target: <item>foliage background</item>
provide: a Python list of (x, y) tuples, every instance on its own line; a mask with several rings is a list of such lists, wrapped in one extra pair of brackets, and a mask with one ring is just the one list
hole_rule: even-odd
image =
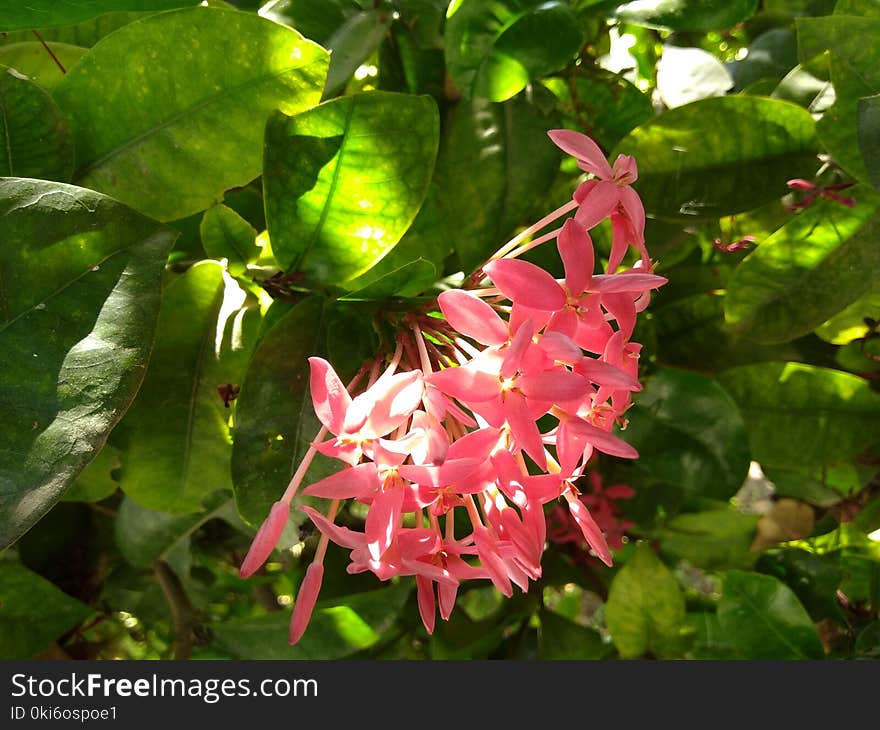
[[(0, 364), (0, 655), (4, 658), (870, 658), (880, 653), (880, 465), (878, 188), (880, 184), (880, 4), (875, 0), (681, 0), (670, 2), (411, 0), (277, 0), (271, 3), (173, 0), (33, 0), (0, 9), (0, 137)], [(331, 546), (320, 604), (300, 645), (285, 644), (289, 607), (316, 540), (291, 523), (283, 550), (250, 582), (236, 574), (250, 539), (316, 429), (305, 384), (305, 357), (323, 353), (350, 374), (386, 337), (375, 316), (456, 282), (520, 228), (569, 199), (580, 172), (550, 144), (545, 131), (561, 125), (589, 133), (610, 154), (635, 154), (649, 220), (645, 238), (659, 272), (670, 279), (640, 322), (644, 383), (625, 436), (642, 454), (634, 464), (602, 457), (604, 483), (628, 483), (636, 496), (618, 504), (630, 528), (610, 571), (576, 545), (550, 543), (542, 581), (507, 602), (489, 585), (468, 585), (451, 620), (429, 637), (420, 624), (412, 585), (344, 574), (344, 554)], [(793, 177), (811, 181), (813, 192), (786, 187)], [(593, 237), (607, 256), (609, 232), (599, 229)]]

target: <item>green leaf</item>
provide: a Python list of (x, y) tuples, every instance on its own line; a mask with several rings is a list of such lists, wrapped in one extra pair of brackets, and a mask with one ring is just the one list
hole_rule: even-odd
[(786, 28), (771, 28), (758, 36), (748, 47), (748, 54), (745, 59), (731, 62), (728, 67), (736, 84), (735, 90), (742, 90), (762, 80), (780, 81), (798, 64), (797, 38), (794, 32)]
[(69, 126), (58, 108), (46, 91), (15, 69), (0, 66), (0, 151), (0, 176), (28, 177), (66, 181), (72, 174), (74, 159), (74, 149)]
[(230, 411), (218, 391), (218, 386), (240, 384), (255, 337), (259, 316), (258, 308), (245, 307), (246, 293), (214, 262), (201, 262), (168, 285), (164, 293), (150, 366), (138, 397), (120, 426), (119, 444), (122, 449), (121, 489), (136, 501), (149, 508), (171, 513), (185, 513), (199, 510), (206, 495), (218, 489), (231, 489), (230, 462), (231, 456)]
[(612, 645), (604, 642), (598, 631), (587, 628), (548, 610), (541, 610), (540, 615), (539, 646), (540, 658), (547, 660), (571, 660), (606, 659), (613, 651)]
[(863, 160), (868, 173), (868, 179), (875, 188), (880, 190), (880, 94), (863, 98), (858, 101), (858, 141)]
[(760, 571), (772, 575), (785, 582), (797, 596), (814, 620), (825, 618), (841, 619), (842, 615), (841, 607), (836, 595), (836, 591), (842, 579), (842, 574), (833, 557), (817, 555), (800, 549), (784, 549), (773, 553), (765, 554), (758, 564)]
[(663, 563), (656, 557), (648, 544), (642, 543), (638, 547), (634, 555), (613, 579), (605, 609), (606, 622), (613, 641), (623, 658), (637, 658), (649, 651), (661, 657), (675, 654), (685, 613), (684, 597), (673, 575)]
[(257, 231), (235, 211), (220, 203), (206, 211), (200, 225), (200, 234), (203, 246), (208, 256), (215, 259), (227, 259), (228, 269), (233, 276), (239, 276), (245, 273), (247, 264), (255, 262), (260, 254), (260, 249), (256, 244)]
[(880, 93), (880, 66), (877, 62), (876, 50), (880, 45), (880, 17), (872, 18), (836, 14), (828, 17), (796, 19), (801, 61), (805, 62), (825, 49), (831, 50), (831, 76), (835, 92), (835, 102), (825, 113), (817, 125), (819, 135), (824, 145), (837, 162), (856, 178), (867, 182), (870, 178), (859, 150), (858, 129), (858, 108), (860, 99)]
[(463, 0), (451, 6), (446, 25), (446, 59), (452, 81), (470, 98), (479, 97), (498, 102), (507, 100), (517, 94), (531, 81), (563, 68), (571, 62), (582, 44), (583, 37), (576, 17), (565, 3), (556, 1), (544, 2), (533, 0), (503, 0), (487, 3), (476, 0)]
[(438, 277), (437, 267), (430, 260), (419, 258), (374, 279), (364, 286), (342, 297), (342, 300), (359, 301), (382, 300), (396, 295), (401, 297), (416, 296), (423, 290), (422, 283), (435, 281)]
[(685, 658), (700, 660), (737, 659), (736, 651), (722, 630), (715, 612), (699, 611), (686, 614), (686, 620), (687, 626), (693, 637)]
[(62, 501), (79, 502), (98, 502), (114, 494), (119, 487), (119, 483), (112, 475), (120, 467), (120, 451), (109, 444), (105, 444), (93, 461), (89, 464), (63, 496)]
[[(4, 365), (0, 372), (0, 409), (5, 414), (0, 426), (0, 549), (12, 543), (51, 507), (95, 455), (134, 397), (146, 369), (158, 314), (161, 273), (176, 234), (100, 194), (60, 183), (9, 178), (0, 180), (0, 352), (4, 352)], [(27, 282), (27, 286), (12, 286), (12, 282)]]
[(339, 98), (291, 118), (279, 112), (270, 118), (266, 131), (264, 182), (267, 224), (274, 254), (285, 269), (302, 271), (319, 283), (339, 285), (367, 271), (398, 242), (415, 217), (427, 192), (437, 151), (439, 123), (435, 102), (429, 97), (376, 91)]
[(875, 244), (880, 227), (880, 198), (864, 186), (846, 192), (859, 201), (852, 210), (831, 200), (821, 200), (795, 217), (763, 242), (741, 262), (729, 281), (725, 309), (726, 321), (758, 342), (767, 343), (785, 342), (807, 334), (855, 301), (868, 290), (880, 274), (880, 248)]
[(463, 271), (468, 273), (486, 261), (498, 247), (506, 241), (518, 226), (532, 222), (557, 172), (561, 154), (545, 133), (557, 123), (555, 115), (542, 113), (528, 96), (523, 95), (502, 104), (493, 104), (483, 100), (461, 101), (448, 119), (435, 174), (437, 216), (442, 220), (433, 233), (453, 242)]
[[(275, 322), (258, 343), (246, 372), (236, 404), (236, 421), (232, 458), (232, 473), (237, 507), (243, 518), (251, 524), (260, 524), (265, 518), (271, 506), (281, 495), (299, 462), (321, 427), (313, 411), (309, 385), (308, 357), (323, 354), (328, 308), (320, 297), (315, 296), (301, 302)], [(323, 468), (327, 475), (335, 470), (336, 462), (318, 455), (309, 473), (309, 478)]]
[(408, 582), (344, 597), (319, 601), (304, 635), (295, 646), (288, 646), (287, 639), (290, 617), (288, 611), (271, 613), (264, 616), (227, 622), (213, 627), (215, 639), (220, 646), (240, 659), (340, 659), (374, 646), (393, 626), (406, 601), (412, 584)]
[(713, 569), (750, 566), (758, 555), (749, 553), (759, 516), (740, 513), (727, 507), (704, 512), (681, 514), (666, 523), (657, 535), (664, 550), (697, 566), (709, 570)]
[(328, 41), (337, 29), (341, 26), (358, 11), (358, 5), (350, 0), (279, 0), (273, 3), (267, 3), (260, 12), (265, 17), (295, 29), (302, 34), (326, 47)]
[(850, 305), (816, 329), (816, 334), (823, 339), (833, 344), (844, 345), (866, 336), (870, 329), (869, 324), (866, 320), (880, 321), (880, 287), (875, 286)]
[(750, 17), (756, 10), (758, 0), (638, 0), (619, 6), (614, 12), (614, 17), (625, 22), (646, 27), (666, 30), (699, 32), (727, 29)]
[(633, 84), (618, 75), (600, 68), (591, 68), (582, 75), (576, 76), (573, 85), (558, 77), (550, 77), (543, 82), (563, 103), (562, 109), (566, 116), (571, 118), (570, 128), (577, 129), (583, 126), (582, 120), (589, 120), (590, 136), (605, 149), (611, 149), (625, 136), (636, 127), (652, 118), (655, 114), (649, 95), (642, 92)]
[(91, 608), (58, 589), (55, 585), (20, 565), (7, 560), (0, 562), (0, 655), (6, 660), (18, 660), (34, 658), (54, 640), (83, 621), (93, 612)]
[(56, 0), (29, 0), (25, 3), (13, 3), (0, 10), (0, 32), (23, 29), (27, 30), (74, 24), (111, 11), (154, 11), (165, 10), (198, 4), (198, 0), (65, 0), (61, 3)]
[[(35, 41), (31, 42), (22, 42), (0, 46), (0, 64), (14, 68), (45, 89), (51, 91), (63, 79), (65, 74), (41, 43)], [(89, 49), (63, 43), (46, 43), (66, 71), (71, 69)]]
[(360, 65), (366, 61), (378, 48), (387, 35), (392, 18), (392, 13), (389, 8), (365, 11), (355, 14), (346, 20), (323, 45), (332, 53), (323, 98), (329, 98), (341, 91)]
[(688, 500), (697, 497), (727, 499), (739, 489), (748, 471), (750, 459), (745, 426), (735, 402), (716, 380), (685, 371), (662, 369), (651, 377), (642, 393), (638, 394), (626, 433), (627, 440), (639, 451), (640, 457), (634, 467), (648, 475), (652, 481), (665, 482), (678, 488)]
[[(263, 122), (271, 111), (279, 109), (292, 115), (318, 102), (328, 65), (326, 52), (294, 31), (251, 14), (215, 8), (199, 7), (150, 16), (125, 26), (98, 43), (57, 85), (54, 97), (71, 122), (77, 149), (76, 182), (110, 194), (159, 220), (174, 220), (196, 213), (219, 201), (227, 188), (243, 185), (259, 175)], [(119, 67), (130, 69), (124, 83), (120, 83)]]
[(700, 48), (684, 48), (666, 44), (657, 65), (657, 91), (664, 104), (670, 109), (701, 99), (724, 95), (734, 84), (729, 72), (722, 62), (712, 54)]
[(763, 363), (730, 369), (720, 374), (719, 380), (740, 406), (746, 421), (753, 458), (763, 465), (793, 468), (816, 468), (852, 460), (866, 447), (880, 440), (880, 395), (872, 392), (865, 380), (839, 371), (794, 363)]
[(808, 614), (792, 591), (775, 577), (739, 571), (729, 571), (723, 576), (722, 597), (718, 607), (718, 616), (721, 627), (730, 643), (745, 657), (752, 659), (821, 659), (824, 654), (816, 629)]
[(636, 156), (641, 176), (634, 186), (642, 197), (647, 211), (658, 216), (693, 220), (697, 218), (716, 218), (753, 209), (787, 193), (786, 181), (795, 177), (810, 177), (817, 166), (814, 159), (817, 148), (814, 122), (807, 111), (791, 103), (768, 98), (737, 95), (700, 100), (666, 112), (635, 129), (618, 146), (610, 157), (620, 152)]
[(121, 502), (114, 526), (116, 544), (125, 560), (135, 566), (148, 568), (157, 560), (166, 558), (187, 541), (194, 531), (208, 520), (223, 516), (230, 516), (232, 501), (228, 493), (219, 492), (208, 496), (202, 511), (185, 515), (175, 515), (149, 509), (127, 497)]
[[(48, 43), (61, 43), (85, 48), (89, 48), (96, 44), (99, 40), (122, 26), (149, 15), (153, 11), (137, 12), (118, 11), (110, 12), (78, 22), (72, 25), (41, 29), (40, 36)], [(6, 44), (31, 43), (35, 38), (31, 29), (0, 34), (0, 45)]]

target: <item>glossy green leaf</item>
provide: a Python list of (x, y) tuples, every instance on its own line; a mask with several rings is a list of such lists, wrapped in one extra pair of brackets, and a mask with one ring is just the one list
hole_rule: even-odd
[(18, 660), (34, 658), (54, 640), (87, 618), (92, 612), (91, 608), (61, 591), (53, 584), (22, 566), (10, 561), (0, 561), (0, 655), (6, 660)]
[(483, 98), (498, 102), (507, 100), (522, 90), (529, 82), (565, 67), (577, 53), (583, 41), (577, 19), (565, 2), (540, 2), (533, 0), (505, 0), (489, 3), (478, 0), (463, 0), (450, 7), (452, 14), (447, 17), (445, 36), (447, 64), (452, 81), (468, 98)]
[(631, 24), (660, 29), (678, 31), (694, 31), (698, 32), (727, 29), (748, 18), (755, 12), (758, 0), (638, 0), (620, 6), (613, 12), (616, 18)]
[(378, 92), (370, 92), (336, 99), (291, 118), (279, 112), (270, 118), (266, 131), (264, 185), (268, 228), (275, 256), (285, 269), (301, 271), (319, 283), (341, 285), (368, 270), (396, 244), (414, 219), (426, 195), (437, 151), (439, 123), (436, 105), (430, 97)]
[(817, 148), (814, 122), (807, 111), (791, 103), (767, 98), (738, 95), (705, 99), (666, 112), (637, 128), (619, 143), (611, 158), (620, 152), (636, 156), (641, 176), (634, 187), (641, 195), (647, 211), (658, 216), (687, 219), (714, 218), (750, 210), (787, 193), (786, 181), (795, 177), (810, 177), (817, 166), (814, 158)]
[(231, 439), (228, 425), (231, 411), (218, 391), (219, 386), (240, 384), (255, 337), (259, 316), (258, 309), (245, 307), (246, 293), (214, 262), (204, 262), (194, 266), (167, 287), (163, 295), (154, 349), (147, 374), (136, 400), (120, 426), (119, 444), (122, 449), (121, 489), (145, 507), (171, 513), (198, 512), (205, 496), (216, 490), (230, 488)]
[(185, 515), (176, 515), (152, 510), (139, 504), (128, 497), (122, 500), (114, 525), (116, 544), (125, 560), (135, 566), (149, 568), (156, 560), (165, 559), (186, 542), (197, 528), (209, 520), (219, 517), (232, 518), (235, 513), (229, 493), (218, 492), (208, 497), (201, 511)]
[(208, 256), (215, 259), (226, 259), (229, 272), (235, 276), (242, 275), (246, 270), (247, 264), (252, 263), (259, 257), (261, 250), (256, 244), (257, 231), (235, 211), (220, 203), (206, 211), (200, 225), (200, 234), (203, 246)]
[(657, 65), (657, 90), (663, 103), (670, 109), (705, 98), (724, 95), (734, 84), (730, 74), (721, 61), (712, 54), (700, 48), (684, 48), (666, 44)]
[(120, 451), (109, 444), (105, 444), (93, 461), (89, 464), (63, 496), (62, 501), (98, 502), (114, 494), (119, 487), (119, 482), (113, 477), (121, 465), (120, 458)]
[[(258, 343), (246, 372), (236, 404), (236, 424), (232, 457), (232, 474), (238, 511), (247, 522), (258, 525), (265, 519), (272, 504), (280, 497), (303, 455), (322, 426), (313, 411), (309, 386), (308, 357), (323, 354), (328, 311), (322, 299), (316, 296), (301, 302), (275, 322)], [(338, 463), (318, 455), (309, 476), (322, 467), (330, 474)]]
[(714, 609), (712, 612), (702, 611), (687, 614), (686, 619), (688, 629), (692, 634), (690, 644), (684, 658), (700, 660), (728, 660), (737, 658), (736, 650), (722, 629)]
[(773, 343), (789, 341), (808, 333), (858, 299), (880, 275), (880, 250), (875, 243), (880, 227), (880, 198), (863, 186), (846, 192), (859, 202), (852, 210), (832, 200), (821, 200), (795, 217), (766, 240), (740, 264), (729, 281), (725, 307), (726, 321), (758, 342)]
[[(0, 180), (0, 348), (5, 362), (0, 371), (0, 407), (5, 415), (0, 425), (0, 548), (10, 544), (46, 512), (96, 454), (132, 400), (142, 380), (152, 344), (158, 311), (161, 272), (175, 236), (171, 231), (100, 194), (60, 183), (10, 178)], [(13, 286), (11, 282), (28, 282), (28, 286)]]
[(307, 37), (326, 47), (329, 39), (346, 21), (358, 12), (359, 6), (350, 0), (277, 0), (277, 2), (268, 3), (259, 11), (265, 17), (295, 29)]
[[(108, 193), (159, 220), (175, 220), (203, 210), (222, 198), (224, 190), (245, 184), (259, 174), (264, 119), (276, 108), (292, 115), (315, 104), (319, 100), (328, 64), (326, 52), (294, 31), (254, 15), (215, 8), (200, 7), (148, 16), (106, 37), (64, 77), (55, 89), (55, 99), (70, 121), (77, 148), (76, 182)], [(130, 70), (127, 77), (119, 76), (120, 65)]]
[(880, 94), (863, 98), (858, 101), (858, 137), (859, 147), (868, 175), (868, 179), (875, 188), (880, 190)]
[(571, 121), (570, 127), (579, 130), (588, 128), (590, 136), (605, 149), (611, 149), (625, 136), (636, 127), (652, 118), (655, 113), (649, 96), (621, 76), (595, 67), (588, 72), (576, 77), (573, 84), (560, 77), (550, 77), (543, 82), (561, 101), (561, 110)]
[(684, 597), (674, 577), (667, 567), (657, 558), (648, 544), (642, 543), (633, 556), (613, 579), (605, 609), (606, 622), (613, 641), (623, 658), (637, 658), (649, 651), (661, 657), (673, 654), (680, 639), (680, 630), (685, 614)]
[[(56, 62), (39, 41), (33, 41), (4, 45), (0, 45), (0, 64), (13, 68), (23, 74), (43, 88), (51, 91), (63, 78), (65, 74)], [(73, 67), (89, 49), (63, 43), (46, 43), (61, 64), (65, 72)]]
[(7, 4), (0, 11), (0, 32), (22, 29), (26, 30), (68, 25), (80, 22), (101, 14), (113, 11), (154, 11), (165, 10), (198, 4), (198, 0), (65, 0), (61, 3), (57, 0), (27, 0), (27, 2)]
[(749, 567), (758, 555), (750, 552), (758, 519), (757, 515), (744, 514), (728, 508), (703, 512), (680, 514), (665, 524), (657, 534), (664, 550), (697, 566), (708, 570), (722, 568)]
[(46, 92), (16, 69), (0, 66), (0, 172), (0, 176), (29, 177), (64, 181), (69, 180), (73, 170), (74, 150), (69, 126), (57, 106)]
[(714, 379), (684, 371), (665, 369), (659, 371), (648, 380), (644, 391), (637, 395), (635, 408), (629, 413), (630, 423), (626, 431), (626, 439), (638, 450), (640, 455), (635, 467), (652, 481), (664, 482), (676, 487), (688, 498), (698, 497), (727, 499), (739, 489), (749, 469), (748, 439), (743, 421), (735, 402)]
[(214, 627), (214, 636), (219, 646), (241, 659), (341, 659), (373, 646), (391, 629), (409, 594), (412, 583), (408, 581), (396, 585), (343, 597), (319, 601), (303, 637), (295, 646), (288, 646), (287, 639), (290, 617), (288, 611), (271, 613), (264, 616), (231, 621)]
[(739, 571), (730, 571), (724, 575), (721, 600), (718, 607), (718, 616), (721, 627), (731, 644), (744, 656), (754, 659), (822, 659), (824, 654), (815, 626), (802, 605), (792, 591), (777, 579), (771, 576)]
[(562, 616), (547, 610), (541, 610), (540, 615), (539, 646), (540, 658), (547, 660), (571, 660), (606, 659), (613, 651), (613, 647), (604, 641), (597, 631), (580, 625)]
[(860, 99), (880, 93), (880, 65), (876, 61), (876, 48), (880, 46), (880, 17), (872, 18), (836, 14), (818, 18), (799, 18), (797, 22), (798, 38), (802, 63), (826, 49), (831, 50), (831, 75), (835, 92), (835, 103), (827, 110), (818, 124), (818, 132), (824, 145), (837, 162), (856, 178), (867, 182), (870, 178), (859, 148), (858, 131), (858, 107)]
[(863, 379), (839, 371), (794, 363), (765, 363), (729, 369), (719, 376), (720, 381), (738, 404), (745, 418), (753, 459), (769, 466), (799, 468), (817, 468), (851, 460), (863, 449), (880, 440), (880, 394), (874, 393)]
[(796, 34), (787, 28), (771, 28), (758, 36), (748, 45), (748, 54), (745, 59), (732, 62), (728, 66), (736, 84), (735, 90), (742, 90), (762, 80), (779, 81), (798, 64), (798, 52)]
[[(60, 43), (87, 48), (92, 47), (102, 38), (126, 24), (130, 23), (152, 14), (153, 11), (130, 12), (124, 11), (117, 11), (105, 13), (70, 25), (40, 29), (40, 36), (48, 43)], [(29, 43), (36, 41), (32, 30), (28, 29), (0, 34), (0, 46), (7, 44)]]
[(342, 90), (360, 65), (366, 61), (377, 49), (387, 35), (392, 18), (392, 11), (387, 7), (383, 9), (375, 9), (358, 13), (347, 19), (330, 37), (324, 45), (332, 54), (324, 92), (324, 98), (330, 98)]
[(363, 301), (380, 300), (396, 296), (404, 297), (409, 296), (416, 296), (422, 292), (423, 288), (422, 283), (436, 281), (438, 277), (437, 267), (429, 260), (422, 258), (416, 259), (374, 279), (364, 286), (344, 296), (342, 300)]
[(556, 174), (561, 154), (545, 133), (557, 124), (556, 115), (543, 113), (527, 97), (521, 96), (502, 104), (492, 104), (483, 100), (461, 101), (447, 121), (434, 180), (438, 221), (433, 233), (453, 243), (463, 271), (468, 273), (486, 261), (515, 231), (516, 227), (529, 224), (547, 212), (539, 207)]
[(839, 345), (844, 345), (866, 336), (869, 330), (869, 320), (880, 321), (880, 287), (875, 286), (843, 310), (816, 329), (816, 334), (828, 342)]
[(832, 617), (838, 619), (842, 617), (842, 611), (836, 592), (842, 578), (842, 573), (832, 556), (820, 556), (801, 549), (784, 549), (763, 556), (758, 564), (760, 571), (774, 576), (786, 583), (808, 611), (814, 620)]

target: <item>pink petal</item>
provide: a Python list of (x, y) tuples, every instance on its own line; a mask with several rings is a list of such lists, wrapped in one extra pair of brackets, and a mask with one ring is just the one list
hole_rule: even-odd
[(633, 459), (638, 458), (638, 453), (635, 448), (621, 439), (580, 419), (570, 419), (568, 425), (572, 431), (602, 452), (616, 457)]
[(557, 246), (564, 266), (566, 287), (571, 295), (578, 296), (588, 289), (594, 266), (594, 251), (591, 239), (585, 228), (577, 223), (574, 219), (570, 218), (565, 221), (557, 240)]
[(369, 394), (374, 401), (374, 405), (362, 429), (363, 434), (378, 437), (386, 435), (405, 422), (421, 403), (424, 387), (421, 370), (415, 370), (380, 378), (364, 395)]
[(564, 151), (578, 160), (584, 170), (590, 172), (603, 179), (610, 179), (612, 175), (612, 169), (598, 145), (590, 138), (582, 133), (565, 129), (548, 130), (548, 134), (555, 144)]
[(583, 355), (580, 349), (574, 342), (569, 335), (555, 330), (546, 332), (541, 338), (538, 345), (553, 362), (561, 362), (570, 365), (574, 365), (580, 362), (584, 359)]
[(634, 238), (631, 233), (632, 226), (629, 222), (619, 211), (614, 211), (610, 217), (612, 232), (612, 244), (606, 271), (609, 274), (613, 274), (618, 269), (626, 254), (631, 238)]
[(440, 615), (442, 619), (448, 621), (455, 604), (458, 588), (458, 583), (452, 584), (439, 584), (437, 589), (439, 602)]
[(635, 158), (629, 155), (619, 154), (612, 166), (613, 175), (616, 180), (629, 184), (638, 180), (638, 170)]
[(258, 530), (252, 542), (249, 550), (240, 567), (240, 576), (245, 579), (250, 577), (265, 563), (277, 544), (289, 517), (290, 506), (288, 502), (277, 501), (273, 505), (269, 514)]
[(428, 382), (435, 386), (445, 393), (466, 403), (487, 401), (497, 396), (500, 391), (500, 382), (497, 375), (480, 370), (481, 362), (472, 361), (462, 366), (451, 367), (427, 376)]
[(366, 543), (366, 539), (363, 533), (357, 532), (336, 524), (330, 521), (323, 515), (315, 509), (306, 505), (301, 505), (300, 510), (306, 513), (319, 531), (329, 539), (342, 547), (352, 550), (364, 547)]
[(634, 243), (638, 244), (644, 242), (645, 213), (643, 205), (637, 193), (628, 185), (620, 187), (620, 204), (627, 216), (631, 224), (635, 238)]
[(524, 375), (519, 377), (516, 382), (519, 388), (528, 398), (554, 404), (579, 399), (585, 396), (590, 389), (589, 382), (582, 376), (561, 367), (532, 375)]
[(585, 376), (591, 382), (599, 385), (633, 391), (640, 391), (642, 387), (637, 379), (620, 369), (605, 362), (585, 357), (576, 367), (577, 372)]
[(578, 316), (572, 307), (568, 306), (558, 311), (553, 313), (551, 318), (545, 330), (545, 333), (558, 333), (564, 335), (569, 338), (573, 338), (577, 331), (579, 324)]
[(323, 577), (323, 565), (312, 563), (307, 569), (296, 599), (290, 625), (289, 642), (292, 646), (297, 643), (305, 632), (316, 603)]
[(405, 495), (404, 490), (398, 487), (392, 487), (379, 491), (374, 498), (366, 518), (365, 531), (368, 549), (373, 560), (379, 561), (392, 542), (400, 525), (401, 509)]
[(617, 293), (613, 294), (604, 294), (602, 298), (602, 305), (615, 319), (619, 329), (627, 340), (631, 337), (635, 327), (637, 315), (634, 303), (630, 294), (626, 293)]
[(495, 547), (494, 540), (484, 527), (474, 526), (474, 536), (480, 561), (487, 571), (492, 582), (500, 592), (508, 598), (512, 596), (513, 592), (508, 573), (507, 567)]
[(304, 490), (305, 495), (331, 499), (345, 499), (365, 497), (374, 491), (379, 485), (379, 479), (376, 465), (371, 462), (366, 462), (350, 468), (344, 469), (321, 480), (311, 485)]
[(429, 578), (421, 575), (416, 575), (417, 595), (419, 612), (425, 628), (429, 635), (433, 634), (436, 616), (436, 608), (433, 583)]
[(480, 298), (463, 290), (454, 289), (442, 292), (438, 298), (438, 303), (447, 321), (456, 331), (485, 345), (500, 345), (508, 341), (509, 335), (507, 326), (492, 307)]
[(326, 360), (318, 357), (310, 357), (310, 385), (313, 404), (315, 412), (322, 424), (335, 434), (340, 433), (346, 412), (351, 402), (351, 398), (345, 387), (332, 367)]
[(603, 533), (596, 523), (584, 504), (569, 492), (566, 496), (571, 514), (581, 531), (588, 544), (596, 553), (602, 562), (610, 567), (612, 563), (611, 554)]
[(636, 293), (658, 288), (668, 282), (665, 277), (653, 274), (641, 273), (620, 273), (611, 275), (597, 275), (592, 278), (591, 291), (603, 294), (618, 293)]
[[(620, 189), (614, 182), (596, 181), (586, 181), (575, 193), (575, 198), (581, 204), (575, 214), (575, 220), (586, 229), (590, 229), (611, 215), (618, 205), (620, 197)], [(587, 184), (591, 182), (596, 183), (586, 188)], [(578, 195), (583, 188), (586, 193)]]
[(556, 281), (547, 271), (532, 263), (518, 259), (497, 259), (484, 266), (483, 271), (489, 275), (496, 287), (510, 300), (522, 302), (531, 308), (547, 311), (554, 311), (560, 309), (565, 305), (566, 299), (564, 291)]
[(447, 458), (452, 459), (468, 457), (483, 461), (487, 460), (497, 445), (501, 434), (500, 430), (496, 428), (482, 428), (466, 434), (454, 442), (447, 453)]
[(525, 397), (515, 391), (508, 391), (505, 395), (503, 406), (505, 417), (518, 447), (526, 452), (542, 470), (546, 468), (546, 458), (540, 432), (527, 404)]
[(532, 340), (534, 333), (534, 326), (530, 320), (526, 320), (519, 328), (513, 338), (510, 346), (505, 354), (501, 367), (500, 374), (502, 378), (510, 378), (522, 369), (522, 363), (528, 349), (532, 344)]

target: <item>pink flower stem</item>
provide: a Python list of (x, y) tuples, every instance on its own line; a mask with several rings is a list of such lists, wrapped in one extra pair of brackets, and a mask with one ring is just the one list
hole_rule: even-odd
[(433, 371), (428, 353), (425, 345), (424, 338), (418, 324), (413, 322), (412, 327), (417, 348), (418, 348), (423, 374), (428, 375), (432, 373)]
[(527, 252), (548, 241), (555, 239), (563, 228), (558, 228), (542, 236), (522, 245), (505, 255), (505, 258), (516, 258)]
[(540, 230), (550, 223), (578, 207), (578, 201), (572, 200), (565, 204), (520, 233), (503, 246), (492, 256), (490, 260), (494, 260), (505, 256), (527, 238)]
[[(313, 560), (313, 564), (322, 565), (326, 552), (329, 539), (327, 535), (322, 534)], [(337, 515), (340, 503), (340, 500), (336, 499), (331, 502), (331, 504), (327, 514), (327, 520), (332, 523)]]

